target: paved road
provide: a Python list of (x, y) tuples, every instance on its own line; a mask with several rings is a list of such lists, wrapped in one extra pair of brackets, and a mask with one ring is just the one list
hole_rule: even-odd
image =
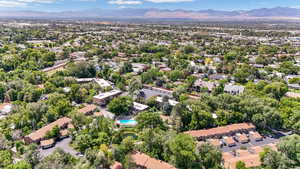
[(70, 141), (71, 143), (71, 138), (66, 138), (62, 140), (56, 143), (57, 144), (53, 147), (48, 149), (40, 149), (40, 153), (42, 157), (45, 157), (51, 154), (56, 148), (60, 148), (66, 152), (69, 153), (74, 156), (77, 156), (77, 151), (76, 151), (71, 147), (69, 145)]

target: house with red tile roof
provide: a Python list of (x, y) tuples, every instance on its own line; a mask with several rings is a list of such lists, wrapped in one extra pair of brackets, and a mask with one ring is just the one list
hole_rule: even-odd
[(172, 165), (165, 162), (151, 157), (143, 153), (139, 152), (135, 152), (131, 155), (132, 161), (133, 163), (142, 168), (149, 169), (176, 169), (176, 167), (172, 166)]
[(47, 133), (48, 132), (52, 130), (55, 126), (57, 126), (63, 131), (65, 129), (73, 127), (73, 125), (71, 123), (72, 121), (73, 120), (67, 117), (63, 117), (59, 119), (39, 129), (24, 137), (24, 139), (25, 143), (29, 144), (34, 143), (40, 143), (40, 141), (44, 140)]

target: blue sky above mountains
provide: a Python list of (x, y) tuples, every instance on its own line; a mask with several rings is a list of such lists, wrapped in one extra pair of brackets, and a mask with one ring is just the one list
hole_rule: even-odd
[(175, 10), (173, 9), (194, 10), (212, 9), (217, 10), (245, 10), (261, 8), (271, 8), (279, 6), (286, 7), (300, 8), (300, 0), (0, 0), (0, 10), (24, 10), (47, 11), (59, 11), (80, 10), (84, 10), (96, 8), (110, 9), (125, 8), (151, 8), (168, 9)]

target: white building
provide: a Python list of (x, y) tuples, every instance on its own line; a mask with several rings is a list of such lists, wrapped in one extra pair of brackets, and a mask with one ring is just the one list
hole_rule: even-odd
[(140, 103), (134, 102), (133, 103), (133, 107), (135, 111), (136, 112), (140, 112), (144, 111), (150, 107), (148, 106)]
[(122, 92), (119, 90), (112, 90), (108, 92), (101, 93), (93, 97), (94, 102), (97, 104), (102, 105), (106, 105), (108, 101), (112, 100), (115, 97), (119, 96)]
[(95, 78), (94, 81), (102, 88), (112, 87), (113, 83), (109, 81), (103, 79)]

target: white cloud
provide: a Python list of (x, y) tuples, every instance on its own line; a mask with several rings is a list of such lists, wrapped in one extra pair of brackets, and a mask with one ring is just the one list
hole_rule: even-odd
[(18, 0), (19, 2), (32, 3), (52, 3), (56, 1), (57, 0)]
[(23, 7), (28, 6), (28, 3), (52, 3), (58, 1), (56, 0), (0, 0), (0, 7), (4, 8), (8, 7), (6, 8), (19, 7)]
[(18, 0), (19, 2), (30, 3), (52, 3), (56, 1), (57, 0)]
[(142, 1), (136, 0), (112, 0), (107, 2), (110, 4), (125, 5), (138, 5), (144, 3)]
[(96, 0), (78, 0), (76, 1), (87, 2), (96, 2)]
[(191, 2), (194, 0), (145, 0), (147, 1), (155, 3), (172, 3), (187, 2)]
[(17, 7), (26, 6), (26, 3), (21, 2), (17, 1), (2, 0), (0, 0), (0, 7), (8, 7), (6, 8)]

